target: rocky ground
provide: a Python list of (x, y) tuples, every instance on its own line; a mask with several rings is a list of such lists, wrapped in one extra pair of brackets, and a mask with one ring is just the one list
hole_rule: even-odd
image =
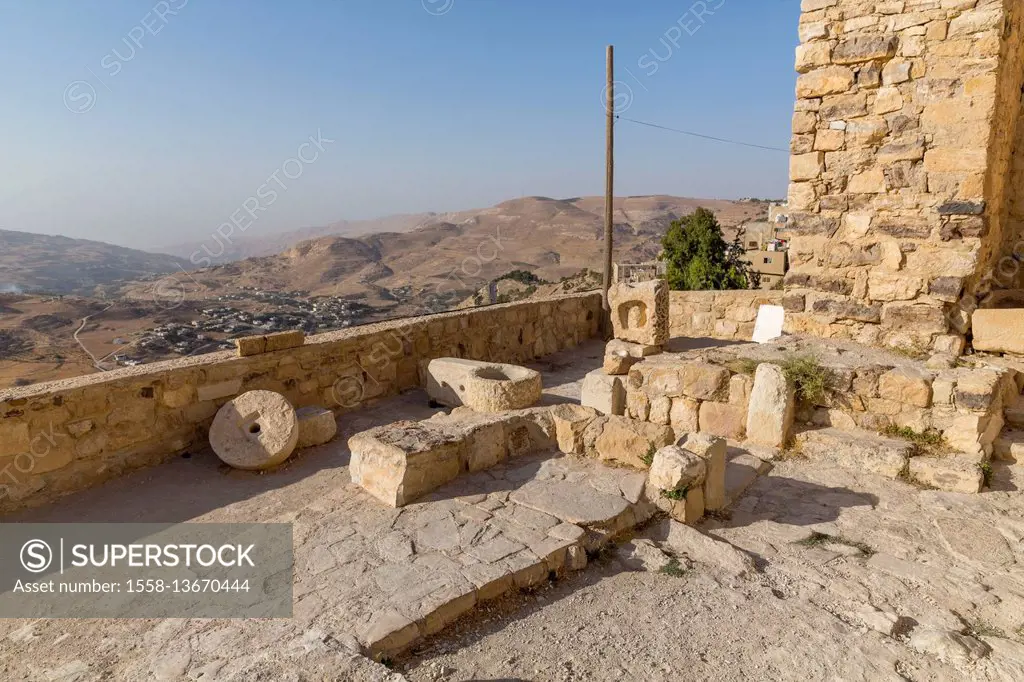
[(804, 460), (778, 462), (771, 474), (758, 480), (733, 508), (730, 519), (707, 520), (701, 529), (745, 552), (755, 561), (759, 572), (743, 579), (719, 565), (697, 562), (681, 571), (632, 570), (629, 551), (610, 553), (581, 574), (504, 605), (506, 609), (465, 623), (396, 664), (410, 680), (676, 680), (681, 679), (1024, 680), (1024, 521), (1024, 500), (1017, 490), (1024, 482), (1024, 466), (997, 466), (993, 491), (972, 495), (919, 490), (907, 484)]

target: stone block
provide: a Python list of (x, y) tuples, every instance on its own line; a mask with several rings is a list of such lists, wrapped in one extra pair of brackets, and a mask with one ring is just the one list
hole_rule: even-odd
[(914, 451), (914, 446), (907, 441), (883, 437), (873, 433), (859, 429), (844, 430), (830, 427), (825, 429), (810, 430), (797, 434), (796, 440), (801, 452), (809, 457), (814, 457), (831, 461), (845, 468), (879, 474), (891, 478), (896, 478), (906, 469), (909, 458)]
[(669, 416), (669, 422), (677, 433), (682, 432), (696, 432), (699, 428), (699, 402), (690, 398), (684, 397), (675, 397), (671, 399), (671, 406)]
[(706, 460), (705, 477), (703, 485), (705, 508), (713, 510), (720, 510), (726, 506), (726, 464), (727, 444), (724, 439), (707, 434), (694, 432), (682, 435), (676, 444)]
[(557, 442), (560, 451), (567, 454), (585, 454), (584, 437), (584, 432), (591, 422), (598, 417), (598, 411), (591, 407), (566, 403), (557, 405), (551, 408), (551, 413)]
[(1024, 309), (979, 309), (972, 314), (973, 346), (976, 350), (1001, 353), (1024, 354)]
[(401, 507), (457, 477), (460, 471), (464, 448), (464, 433), (453, 429), (437, 428), (427, 422), (403, 421), (357, 434), (348, 441), (351, 457), (349, 468), (353, 483), (360, 486), (383, 503), (392, 507)]
[(618, 339), (612, 339), (606, 345), (605, 352), (608, 353), (621, 351), (634, 358), (645, 358), (661, 354), (664, 348), (660, 345), (650, 345), (638, 343), (634, 343)]
[(303, 346), (305, 341), (305, 335), (303, 331), (299, 330), (295, 330), (265, 335), (265, 353), (289, 349)]
[(590, 407), (602, 414), (611, 415), (623, 415), (625, 410), (626, 393), (623, 381), (620, 376), (612, 376), (605, 374), (603, 370), (597, 369), (588, 373), (584, 378), (581, 390), (581, 405)]
[(198, 387), (197, 392), (197, 398), (199, 402), (209, 401), (237, 395), (241, 391), (242, 381), (240, 378), (212, 384), (203, 385)]
[(881, 398), (916, 407), (927, 408), (932, 405), (932, 377), (930, 373), (904, 368), (896, 368), (883, 374), (879, 378), (878, 391)]
[(652, 346), (662, 346), (669, 341), (669, 291), (667, 282), (661, 279), (636, 284), (620, 283), (614, 284), (609, 291), (609, 297), (614, 334), (616, 339)]
[(630, 466), (637, 469), (648, 469), (645, 457), (672, 443), (674, 439), (673, 430), (667, 426), (653, 424), (623, 417), (612, 416), (599, 425), (601, 430), (594, 440), (592, 455), (602, 460)]
[(296, 411), (299, 429), (299, 435), (296, 448), (301, 449), (324, 444), (332, 440), (337, 432), (337, 422), (333, 411), (319, 406), (307, 406)]
[(854, 83), (854, 73), (850, 68), (842, 66), (828, 66), (798, 76), (796, 90), (798, 98), (814, 98), (829, 95), (846, 93), (851, 89)]
[(725, 403), (706, 401), (701, 404), (699, 411), (699, 417), (698, 422), (700, 431), (724, 438), (736, 440), (741, 440), (745, 437), (746, 419), (746, 411), (742, 407)]
[(949, 492), (978, 493), (982, 489), (984, 478), (983, 473), (976, 460), (965, 456), (931, 457), (920, 456), (909, 459), (909, 474), (912, 479), (925, 485)]
[(240, 357), (252, 356), (264, 353), (266, 346), (266, 338), (263, 334), (235, 339), (237, 354)]
[(604, 373), (611, 376), (616, 375), (628, 375), (629, 371), (640, 359), (632, 356), (622, 349), (606, 352), (603, 363), (603, 368)]
[(658, 491), (676, 492), (702, 486), (705, 478), (707, 465), (703, 458), (677, 445), (670, 445), (656, 451), (648, 474), (648, 486)]
[(780, 366), (768, 363), (761, 363), (757, 368), (747, 411), (746, 432), (748, 440), (760, 445), (775, 447), (782, 447), (787, 443), (793, 423), (795, 408), (795, 391)]
[(211, 446), (221, 460), (232, 467), (245, 470), (261, 470), (271, 468), (284, 462), (296, 448), (299, 436), (298, 420), (294, 408), (282, 395), (269, 391), (250, 391), (225, 404), (218, 412), (210, 429), (209, 438)]
[(491, 413), (526, 408), (538, 402), (542, 393), (541, 375), (537, 371), (515, 365), (483, 362), (453, 358), (439, 358), (430, 361), (427, 367), (427, 392), (431, 399), (441, 404), (453, 407), (466, 406), (477, 411)]

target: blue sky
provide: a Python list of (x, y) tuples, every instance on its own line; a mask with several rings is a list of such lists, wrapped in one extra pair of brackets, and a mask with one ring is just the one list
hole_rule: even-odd
[[(625, 117), (783, 148), (789, 141), (799, 0), (352, 0), (105, 0), (101, 2), (0, 0), (0, 151), (0, 228), (105, 240), (140, 248), (203, 240), (263, 187), (277, 188), (272, 204), (266, 190), (252, 233), (406, 212), (457, 210), (484, 206), (525, 194), (565, 197), (603, 193), (603, 89), (605, 45), (615, 43), (620, 89), (629, 99)], [(783, 196), (786, 185), (787, 154), (712, 143), (621, 121), (617, 127), (617, 193), (712, 197)]]

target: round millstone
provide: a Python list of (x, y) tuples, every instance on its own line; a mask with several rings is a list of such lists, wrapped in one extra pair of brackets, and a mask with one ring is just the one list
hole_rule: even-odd
[(225, 404), (218, 412), (210, 429), (209, 438), (212, 448), (221, 460), (234, 468), (246, 470), (260, 470), (273, 467), (285, 461), (295, 450), (299, 435), (299, 426), (295, 410), (285, 397), (275, 392), (259, 390), (245, 393)]

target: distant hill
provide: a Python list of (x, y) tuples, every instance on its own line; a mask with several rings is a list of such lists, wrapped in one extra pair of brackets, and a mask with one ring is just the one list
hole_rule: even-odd
[(152, 275), (178, 271), (182, 268), (192, 267), (187, 261), (173, 256), (155, 254), (94, 241), (5, 230), (0, 230), (0, 293), (38, 292), (43, 293), (92, 295), (97, 286), (107, 285), (124, 280), (133, 280)]
[[(452, 308), (490, 280), (516, 269), (529, 271), (553, 283), (587, 268), (600, 269), (603, 257), (603, 199), (599, 197), (567, 198), (525, 197), (507, 201), (490, 208), (435, 215), (424, 224), (410, 227), (410, 216), (384, 220), (410, 229), (355, 236), (325, 236), (296, 243), (276, 254), (250, 258), (190, 272), (184, 294), (191, 299), (201, 299), (232, 292), (242, 287), (350, 297), (374, 306), (393, 308), (395, 316)], [(630, 263), (653, 259), (659, 251), (661, 238), (672, 221), (702, 205), (716, 212), (729, 240), (741, 223), (765, 216), (767, 203), (695, 199), (666, 196), (636, 196), (615, 200), (615, 260)], [(130, 298), (151, 299), (153, 283), (137, 283), (123, 292)], [(360, 223), (368, 228), (374, 221)]]

